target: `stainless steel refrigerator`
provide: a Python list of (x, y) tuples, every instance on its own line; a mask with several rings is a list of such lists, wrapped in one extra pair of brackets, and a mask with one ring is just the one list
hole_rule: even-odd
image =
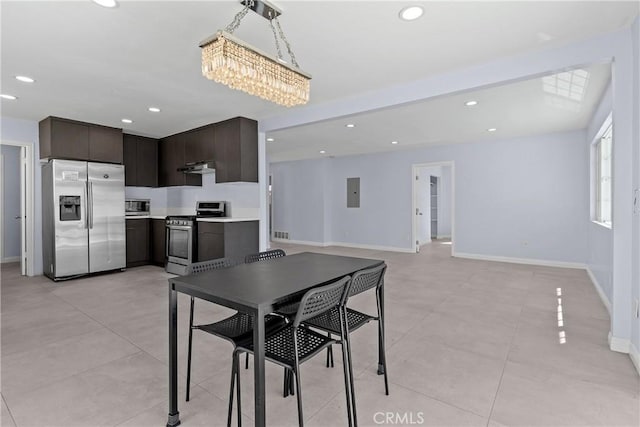
[(120, 165), (52, 159), (42, 167), (43, 247), (43, 263), (45, 275), (54, 280), (64, 279), (91, 273), (126, 268), (124, 165)]

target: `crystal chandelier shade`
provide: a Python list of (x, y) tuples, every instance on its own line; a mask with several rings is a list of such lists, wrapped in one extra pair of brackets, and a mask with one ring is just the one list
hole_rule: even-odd
[[(202, 49), (202, 75), (209, 79), (235, 89), (287, 107), (305, 104), (309, 101), (311, 76), (299, 69), (294, 55), (277, 18), (280, 12), (267, 2), (258, 0), (244, 0), (245, 8), (236, 15), (233, 22), (227, 27), (226, 31), (220, 30), (213, 36), (203, 41), (200, 45)], [(278, 52), (278, 59), (265, 53), (243, 41), (235, 37), (231, 34), (240, 24), (241, 19), (247, 14), (250, 9), (268, 19), (275, 38), (276, 45)], [(289, 65), (282, 58), (278, 37), (274, 24), (274, 20), (279, 30), (280, 37), (287, 47), (293, 65)]]
[(310, 90), (310, 76), (285, 65), (241, 41), (228, 33), (219, 31), (213, 39), (202, 45), (202, 73), (206, 78), (258, 97), (289, 107), (308, 103)]

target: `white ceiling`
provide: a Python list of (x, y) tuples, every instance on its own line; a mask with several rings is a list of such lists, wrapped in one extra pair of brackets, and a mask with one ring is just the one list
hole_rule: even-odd
[[(105, 9), (88, 0), (35, 2), (2, 0), (0, 4), (1, 22), (1, 92), (19, 96), (17, 101), (1, 100), (1, 115), (34, 120), (53, 115), (123, 128), (126, 132), (160, 137), (239, 115), (259, 119), (287, 113), (287, 109), (207, 80), (201, 76), (199, 42), (227, 25), (241, 8), (238, 1), (121, 1), (116, 9)], [(281, 22), (303, 69), (313, 75), (311, 105), (351, 96), (518, 53), (548, 48), (621, 28), (629, 24), (638, 13), (638, 2), (418, 2), (395, 1), (276, 1), (284, 12)], [(274, 52), (273, 40), (267, 21), (250, 12), (236, 32), (237, 36), (263, 50)], [(426, 15), (414, 22), (402, 22), (397, 16), (401, 7), (415, 3), (423, 3)], [(14, 75), (27, 75), (37, 80), (31, 85), (15, 81)], [(148, 106), (161, 107), (162, 113), (148, 113)], [(133, 124), (121, 123), (124, 117), (134, 120)], [(391, 121), (378, 119), (381, 126)], [(325, 138), (338, 137), (326, 132)], [(504, 95), (505, 103), (513, 97)]]
[[(270, 162), (347, 155), (412, 148), (423, 146), (491, 140), (581, 129), (586, 127), (611, 77), (610, 63), (603, 63), (581, 68), (589, 75), (582, 99), (578, 101), (568, 97), (545, 91), (542, 77), (485, 89), (441, 97), (417, 103), (271, 132), (266, 136), (275, 139), (267, 145)], [(470, 99), (479, 102), (474, 106), (464, 106)], [(347, 128), (345, 124), (354, 124), (355, 128)], [(488, 128), (495, 128), (496, 132), (487, 132)]]

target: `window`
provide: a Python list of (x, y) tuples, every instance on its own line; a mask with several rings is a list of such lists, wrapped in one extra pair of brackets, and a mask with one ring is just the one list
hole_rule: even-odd
[(595, 149), (595, 203), (595, 213), (594, 217), (595, 221), (611, 226), (612, 224), (612, 125), (613, 124), (609, 124), (596, 144)]

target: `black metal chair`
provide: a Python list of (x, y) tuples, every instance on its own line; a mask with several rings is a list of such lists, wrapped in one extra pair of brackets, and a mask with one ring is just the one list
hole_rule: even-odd
[[(274, 250), (265, 251), (257, 253), (246, 255), (244, 259), (245, 263), (251, 263), (269, 260), (286, 256), (285, 250), (279, 249), (272, 249)], [(291, 305), (286, 305), (288, 311), (284, 312), (278, 310), (274, 313), (288, 319), (291, 315), (296, 313), (297, 308), (297, 304), (291, 311)], [(289, 380), (290, 385), (289, 387), (286, 387), (287, 379), (287, 374), (285, 371), (285, 390), (283, 396), (286, 397), (291, 389), (292, 391), (292, 384)], [(249, 365), (249, 359), (248, 352), (245, 361), (245, 369), (248, 369)]]
[[(213, 323), (198, 325), (193, 325), (194, 315), (194, 298), (192, 295), (190, 303), (188, 350), (187, 370), (186, 401), (190, 400), (191, 360), (193, 336), (193, 330), (199, 330), (217, 336), (230, 342), (234, 345), (234, 350), (238, 343), (244, 340), (253, 333), (253, 317), (245, 313), (237, 312), (234, 315)], [(191, 264), (187, 270), (187, 274), (197, 274), (216, 269), (231, 267), (243, 263), (241, 259), (223, 258)], [(266, 321), (267, 328), (272, 328), (286, 322), (280, 317), (273, 316), (267, 316)]]
[[(300, 374), (300, 365), (333, 344), (342, 343), (345, 388), (349, 425), (352, 426), (352, 414), (350, 392), (351, 379), (347, 363), (348, 343), (346, 331), (342, 331), (340, 340), (333, 339), (304, 326), (305, 321), (328, 311), (336, 310), (340, 313), (347, 295), (347, 290), (351, 279), (347, 276), (330, 284), (310, 290), (302, 298), (294, 320), (279, 328), (265, 333), (265, 359), (284, 367), (295, 377), (299, 425), (303, 427), (303, 417), (302, 396)], [(237, 368), (240, 353), (244, 352), (253, 353), (254, 347), (252, 336), (243, 343), (239, 343), (234, 351), (234, 360), (233, 365), (237, 370), (232, 375), (230, 393), (228, 424), (230, 424), (233, 406), (234, 379), (240, 389), (240, 378)], [(241, 417), (240, 398), (238, 392), (238, 417)], [(353, 415), (355, 421), (355, 411)]]
[[(358, 329), (372, 320), (378, 321), (378, 336), (379, 356), (382, 366), (378, 366), (378, 374), (384, 374), (385, 394), (389, 394), (384, 334), (384, 320), (382, 287), (384, 282), (384, 275), (386, 271), (386, 265), (384, 263), (376, 267), (359, 271), (353, 275), (352, 280), (347, 297), (345, 300), (345, 308), (347, 324), (346, 329), (348, 334)], [(328, 333), (337, 335), (341, 333), (340, 311), (336, 308), (332, 309), (305, 321), (305, 325)], [(377, 312), (377, 316), (373, 316), (347, 307), (348, 298), (366, 291), (370, 289), (376, 289)], [(327, 348), (327, 366), (329, 366), (329, 357), (332, 363), (331, 347)], [(348, 355), (349, 361), (349, 365), (351, 365), (351, 354), (349, 351)]]

